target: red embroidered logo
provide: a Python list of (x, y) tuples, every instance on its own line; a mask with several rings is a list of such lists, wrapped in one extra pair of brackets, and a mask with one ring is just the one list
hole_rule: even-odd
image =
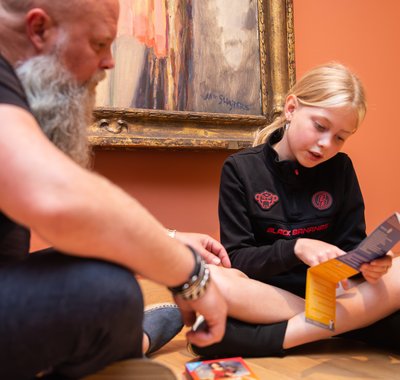
[(279, 197), (276, 195), (267, 191), (264, 191), (264, 192), (256, 194), (255, 199), (261, 207), (263, 209), (267, 210), (269, 209), (275, 204), (279, 201)]
[(319, 210), (325, 210), (331, 207), (333, 201), (332, 197), (328, 192), (324, 191), (320, 191), (320, 192), (315, 193), (312, 198), (312, 203), (315, 208)]

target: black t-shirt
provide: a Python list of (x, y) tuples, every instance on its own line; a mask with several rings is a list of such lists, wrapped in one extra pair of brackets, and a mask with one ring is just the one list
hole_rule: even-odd
[[(25, 258), (29, 254), (30, 234), (29, 230), (14, 222), (0, 211), (0, 265)], [(0, 104), (8, 104), (20, 107), (30, 112), (30, 108), (23, 88), (11, 65), (0, 55)], [(1, 170), (7, 170), (7, 164), (3, 162)], [(7, 127), (8, 123), (2, 124), (0, 122), (0, 127)]]
[(10, 64), (0, 55), (0, 103), (10, 104), (18, 106), (25, 109), (30, 112), (31, 112), (25, 93), (20, 81), (16, 75), (14, 70)]

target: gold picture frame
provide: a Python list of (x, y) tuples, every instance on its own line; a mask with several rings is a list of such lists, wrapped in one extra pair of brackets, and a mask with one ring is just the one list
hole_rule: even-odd
[(168, 111), (157, 109), (120, 108), (116, 107), (97, 107), (94, 112), (94, 122), (88, 129), (89, 141), (95, 148), (104, 149), (169, 148), (173, 149), (220, 150), (236, 150), (251, 146), (256, 130), (272, 121), (276, 115), (280, 113), (285, 94), (294, 83), (295, 79), (293, 6), (292, 0), (256, 0), (258, 13), (258, 28), (261, 87), (261, 111), (260, 115), (182, 111)]

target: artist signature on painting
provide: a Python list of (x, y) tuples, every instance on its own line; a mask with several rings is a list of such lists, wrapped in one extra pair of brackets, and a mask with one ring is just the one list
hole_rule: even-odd
[(230, 99), (227, 97), (221, 94), (218, 95), (212, 92), (207, 92), (206, 94), (202, 96), (203, 100), (208, 101), (217, 101), (219, 105), (223, 105), (227, 107), (229, 111), (236, 110), (240, 110), (249, 111), (250, 107), (246, 104)]

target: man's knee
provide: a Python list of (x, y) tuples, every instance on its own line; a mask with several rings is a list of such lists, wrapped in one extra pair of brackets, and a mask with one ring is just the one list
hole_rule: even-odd
[[(87, 313), (101, 316), (102, 322), (116, 323), (119, 328), (125, 328), (142, 325), (143, 311), (143, 298), (140, 287), (134, 275), (129, 271), (119, 266), (105, 262), (88, 260), (82, 266), (78, 282), (80, 303), (79, 301), (77, 307), (83, 306)], [(114, 324), (113, 328), (118, 328)]]
[(127, 270), (119, 266), (99, 261), (87, 261), (82, 264), (79, 273), (80, 278), (78, 283), (81, 288), (81, 292), (75, 305), (78, 316), (73, 313), (74, 322), (79, 331), (77, 337), (81, 350), (74, 350), (73, 357), (74, 365), (61, 364), (55, 372), (70, 376), (75, 376), (93, 372), (112, 362), (129, 358), (142, 356), (142, 345), (143, 299), (140, 287), (134, 275)]

